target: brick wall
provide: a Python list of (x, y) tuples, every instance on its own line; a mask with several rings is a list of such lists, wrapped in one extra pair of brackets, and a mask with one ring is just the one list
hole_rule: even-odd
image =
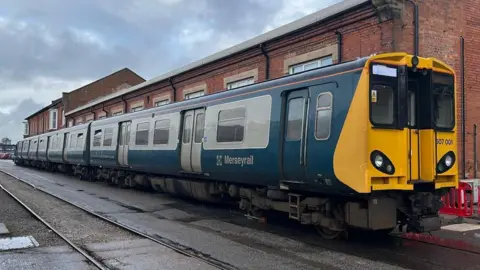
[(138, 84), (146, 81), (135, 73), (128, 69), (123, 69), (119, 71), (114, 73), (94, 82), (89, 84), (69, 93), (63, 93), (63, 102), (64, 102), (66, 111), (70, 111), (91, 101), (95, 99)]

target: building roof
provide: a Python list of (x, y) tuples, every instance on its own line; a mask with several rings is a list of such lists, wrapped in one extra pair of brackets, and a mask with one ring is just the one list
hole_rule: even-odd
[(107, 101), (124, 95), (145, 87), (170, 78), (196, 68), (246, 50), (272, 40), (283, 36), (311, 25), (328, 19), (332, 17), (336, 16), (360, 5), (370, 2), (370, 0), (344, 0), (336, 4), (311, 14), (300, 19), (270, 31), (234, 46), (226, 49), (204, 58), (146, 81), (137, 85), (111, 94), (103, 97), (65, 113), (66, 116), (89, 108)]
[(48, 105), (44, 107), (38, 111), (32, 114), (25, 118), (25, 120), (28, 120), (34, 116), (51, 108), (62, 102), (62, 98), (60, 98), (55, 100), (54, 100)]
[[(99, 82), (100, 81), (119, 73), (123, 71), (128, 71), (134, 74), (140, 78), (144, 81), (144, 79), (136, 73), (128, 68), (123, 68), (121, 69), (101, 78), (89, 83), (69, 92), (70, 93), (80, 90), (84, 88), (92, 85)], [(27, 120), (38, 114), (47, 110), (55, 106), (63, 101), (63, 97), (55, 100), (50, 104), (46, 106), (38, 111), (25, 118), (25, 120)]]

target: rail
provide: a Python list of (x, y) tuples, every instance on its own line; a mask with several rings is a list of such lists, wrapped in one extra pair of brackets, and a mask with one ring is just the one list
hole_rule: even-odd
[(31, 214), (37, 219), (61, 238), (70, 246), (82, 255), (90, 262), (94, 265), (99, 269), (108, 269), (100, 262), (91, 256), (84, 250), (78, 246), (69, 239), (64, 235), (57, 230), (49, 223), (29, 207), (17, 197), (3, 186), (3, 185), (0, 184), (0, 188), (4, 191), (16, 201)]
[[(227, 270), (238, 270), (238, 268), (234, 266), (211, 257), (210, 255), (199, 252), (192, 249), (173, 242), (169, 240), (157, 235), (157, 237), (151, 236), (129, 226), (120, 223), (106, 216), (99, 214), (84, 207), (80, 205), (76, 204), (54, 194), (49, 192), (43, 188), (37, 187), (26, 181), (12, 174), (2, 170), (0, 172), (5, 174), (32, 187), (37, 190), (49, 195), (77, 208), (81, 209), (89, 214), (101, 219), (126, 230), (143, 237), (153, 241), (161, 245), (177, 252), (181, 254), (186, 256), (195, 258), (218, 269)], [(105, 269), (104, 267), (99, 269)]]

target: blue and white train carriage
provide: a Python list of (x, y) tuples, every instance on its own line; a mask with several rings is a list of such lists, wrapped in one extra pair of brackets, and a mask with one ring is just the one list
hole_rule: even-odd
[[(291, 218), (306, 224), (314, 224), (324, 237), (336, 237), (350, 226), (373, 230), (389, 230), (400, 224), (413, 231), (432, 231), (440, 228), (438, 213), (440, 196), (459, 183), (455, 161), (456, 144), (436, 145), (432, 138), (456, 140), (454, 77), (453, 69), (435, 58), (421, 58), (403, 53), (394, 53), (367, 57), (354, 61), (317, 69), (261, 83), (129, 114), (104, 119), (54, 132), (41, 137), (42, 159), (46, 141), (48, 162), (61, 171), (70, 171), (86, 179), (102, 179), (120, 186), (146, 185), (165, 192), (190, 196), (201, 200), (216, 201), (226, 199), (238, 201), (241, 209), (257, 214), (269, 209), (287, 212)], [(21, 154), (16, 162), (21, 164), (36, 155), (38, 137), (24, 140)], [(430, 86), (417, 89), (411, 85)]]

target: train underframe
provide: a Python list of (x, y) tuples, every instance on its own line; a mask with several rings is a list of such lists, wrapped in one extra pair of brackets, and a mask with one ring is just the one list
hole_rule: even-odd
[(311, 194), (282, 190), (220, 182), (203, 181), (197, 179), (165, 177), (154, 175), (143, 174), (131, 171), (60, 164), (54, 164), (42, 162), (26, 162), (25, 165), (47, 170), (61, 172), (78, 177), (82, 180), (93, 181), (105, 181), (110, 184), (123, 188), (151, 188), (156, 191), (174, 195), (188, 197), (207, 202), (238, 202), (240, 209), (252, 216), (261, 217), (269, 210), (279, 211), (287, 213), (290, 219), (296, 220), (302, 224), (313, 225), (321, 236), (328, 239), (332, 239), (346, 234), (350, 227), (380, 232), (389, 232), (396, 228), (409, 232), (426, 232), (439, 230), (441, 226), (438, 211), (441, 206), (440, 198), (447, 190), (435, 190), (433, 185), (424, 184), (413, 191), (389, 191), (377, 192), (359, 197), (346, 197)]

